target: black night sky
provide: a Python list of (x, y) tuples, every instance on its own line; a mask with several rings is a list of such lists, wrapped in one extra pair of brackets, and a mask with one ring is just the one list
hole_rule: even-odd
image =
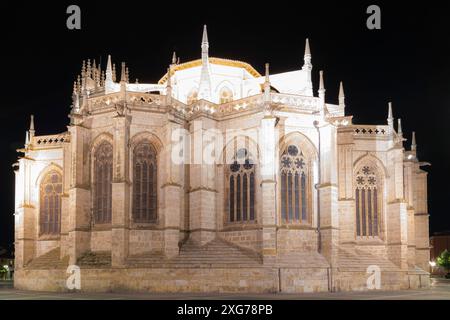
[[(12, 165), (18, 158), (16, 150), (23, 146), (30, 115), (34, 113), (37, 135), (53, 134), (65, 131), (68, 124), (73, 82), (79, 73), (83, 59), (101, 59), (104, 68), (107, 54), (111, 54), (116, 65), (125, 60), (130, 70), (130, 81), (156, 82), (165, 71), (171, 59), (172, 51), (176, 50), (182, 62), (199, 58), (202, 26), (207, 23), (211, 56), (247, 61), (263, 74), (264, 62), (270, 62), (271, 72), (276, 73), (300, 68), (303, 63), (304, 41), (309, 36), (311, 43), (315, 93), (317, 89), (319, 70), (324, 69), (327, 102), (337, 103), (338, 85), (340, 80), (344, 81), (347, 108), (346, 113), (354, 116), (354, 122), (360, 124), (386, 124), (387, 103), (392, 100), (395, 118), (402, 117), (407, 150), (410, 146), (411, 131), (417, 131), (418, 155), (420, 160), (431, 162), (432, 166), (425, 169), (429, 172), (429, 207), (431, 232), (450, 230), (449, 194), (450, 168), (450, 47), (449, 3), (420, 5), (410, 1), (369, 2), (329, 1), (254, 2), (232, 1), (187, 2), (165, 1), (165, 5), (158, 5), (156, 1), (103, 2), (55, 1), (26, 3), (21, 0), (2, 4), (0, 78), (1, 83), (0, 136), (1, 155), (0, 164), (0, 246), (9, 246), (13, 243), (14, 179)], [(71, 4), (79, 4), (82, 12), (82, 28), (79, 32), (66, 29), (66, 7)], [(366, 8), (372, 4), (380, 5), (382, 14), (382, 29), (373, 31), (366, 28)]]

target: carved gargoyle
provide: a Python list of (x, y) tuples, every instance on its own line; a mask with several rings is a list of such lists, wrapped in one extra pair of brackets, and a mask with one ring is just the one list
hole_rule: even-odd
[(118, 116), (123, 116), (125, 115), (127, 110), (127, 106), (126, 103), (116, 103), (115, 106), (116, 111)]

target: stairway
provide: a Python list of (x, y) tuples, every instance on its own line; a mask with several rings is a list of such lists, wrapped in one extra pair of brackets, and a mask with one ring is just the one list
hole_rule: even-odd
[(365, 251), (356, 249), (345, 249), (341, 248), (339, 251), (339, 256), (338, 267), (340, 270), (351, 271), (361, 271), (366, 272), (368, 266), (374, 265), (379, 267), (383, 271), (400, 271), (400, 268), (389, 260), (369, 253)]
[(128, 266), (145, 267), (163, 268), (167, 267), (184, 268), (220, 268), (243, 267), (251, 267), (260, 266), (262, 262), (260, 257), (255, 253), (238, 247), (228, 243), (220, 239), (216, 239), (203, 246), (200, 246), (194, 242), (188, 240), (181, 248), (179, 256), (171, 259), (166, 259), (162, 253), (150, 253), (133, 256), (128, 257)]
[(34, 270), (39, 269), (64, 269), (68, 267), (69, 258), (67, 257), (60, 259), (60, 248), (58, 247), (34, 259), (28, 264), (27, 264), (25, 268)]
[(78, 259), (78, 265), (82, 268), (110, 268), (111, 266), (111, 253), (110, 251), (106, 251), (104, 252), (88, 252)]

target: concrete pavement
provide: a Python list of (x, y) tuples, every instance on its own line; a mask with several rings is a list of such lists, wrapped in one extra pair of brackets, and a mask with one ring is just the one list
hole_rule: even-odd
[(450, 300), (450, 280), (442, 280), (432, 279), (431, 287), (429, 289), (396, 291), (343, 292), (331, 293), (280, 294), (201, 294), (195, 293), (191, 294), (179, 293), (181, 294), (166, 293), (131, 293), (127, 292), (119, 293), (66, 293), (38, 292), (17, 290), (12, 287), (12, 282), (0, 281), (0, 300), (206, 300), (210, 299), (229, 300)]

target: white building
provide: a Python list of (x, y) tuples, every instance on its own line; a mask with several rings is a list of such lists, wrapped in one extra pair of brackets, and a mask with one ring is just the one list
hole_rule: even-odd
[(381, 289), (415, 288), (427, 286), (429, 253), (426, 173), (417, 158), (415, 138), (409, 151), (404, 150), (400, 119), (395, 131), (391, 104), (386, 125), (353, 125), (351, 116), (345, 114), (345, 100), (342, 82), (337, 104), (326, 103), (322, 71), (317, 97), (313, 94), (311, 53), (307, 40), (303, 66), (291, 72), (270, 75), (267, 64), (264, 77), (246, 62), (209, 57), (207, 32), (205, 26), (201, 47), (201, 59), (179, 64), (175, 55), (166, 74), (155, 84), (130, 83), (127, 67), (122, 63), (120, 81), (116, 80), (116, 69), (109, 56), (105, 74), (95, 63), (84, 63), (81, 74), (74, 86), (73, 103), (67, 132), (50, 136), (37, 136), (32, 121), (21, 156), (16, 166), (16, 265), (15, 286), (24, 289), (65, 291), (66, 267), (75, 264), (81, 267), (81, 290), (100, 291), (119, 289), (162, 291), (298, 292), (337, 290), (367, 290), (371, 270), (381, 271)]

